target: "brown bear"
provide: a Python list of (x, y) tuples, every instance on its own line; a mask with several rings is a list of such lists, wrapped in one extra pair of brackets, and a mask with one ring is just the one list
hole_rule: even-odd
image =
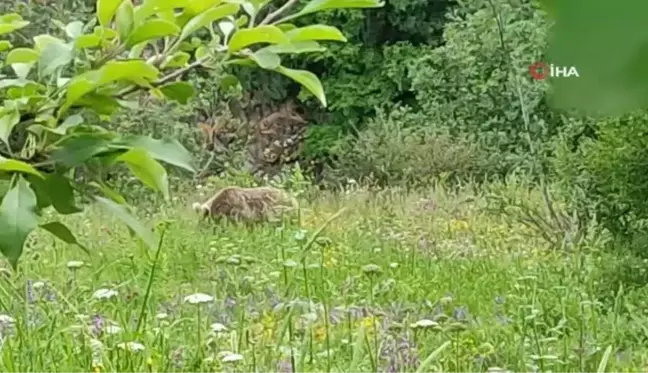
[(280, 189), (269, 187), (241, 188), (242, 187), (227, 187), (222, 189), (209, 199), (203, 203), (193, 203), (193, 209), (204, 217), (208, 217), (214, 220), (219, 220), (223, 218), (233, 221), (248, 223), (256, 223), (268, 220), (282, 213), (297, 207), (296, 200)]

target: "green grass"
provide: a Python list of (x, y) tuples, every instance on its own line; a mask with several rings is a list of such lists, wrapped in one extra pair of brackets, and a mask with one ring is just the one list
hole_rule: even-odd
[[(548, 251), (538, 234), (485, 212), (483, 198), (476, 196), (468, 203), (465, 194), (451, 195), (438, 191), (425, 196), (389, 191), (376, 194), (358, 191), (340, 195), (323, 194), (303, 208), (300, 224), (268, 225), (253, 230), (231, 226), (212, 227), (195, 219), (184, 202), (152, 215), (153, 222), (169, 220), (159, 254), (138, 245), (118, 221), (95, 209), (65, 220), (91, 249), (91, 257), (46, 235), (36, 235), (22, 257), (20, 274), (11, 274), (6, 265), (0, 283), (0, 333), (4, 342), (0, 354), (1, 372), (49, 371), (205, 371), (483, 371), (500, 369), (514, 371), (639, 371), (647, 369), (647, 320), (643, 286), (619, 286), (615, 271), (624, 260), (589, 247), (571, 253)], [(186, 303), (184, 298), (200, 292), (214, 298), (203, 305)], [(109, 299), (94, 299), (93, 294), (101, 288), (118, 292)], [(135, 352), (118, 346), (132, 341), (145, 348)], [(83, 261), (79, 269), (68, 268), (69, 261)], [(214, 323), (221, 323), (227, 330), (212, 332)], [(436, 205), (421, 203), (422, 196), (436, 201)], [(318, 237), (314, 234), (329, 221)]]

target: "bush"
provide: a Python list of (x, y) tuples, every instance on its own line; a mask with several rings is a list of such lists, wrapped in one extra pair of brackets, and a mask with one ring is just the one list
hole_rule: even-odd
[(648, 113), (637, 113), (623, 117), (600, 122), (597, 129), (598, 139), (589, 139), (573, 152), (564, 143), (555, 161), (555, 166), (558, 178), (563, 181), (565, 191), (569, 195), (572, 205), (580, 211), (586, 211), (595, 216), (603, 228), (609, 231), (618, 239), (628, 239), (638, 242), (648, 231), (648, 203), (646, 199), (648, 191)]
[(360, 132), (356, 138), (343, 140), (336, 153), (338, 157), (332, 169), (327, 170), (328, 178), (348, 177), (360, 182), (366, 182), (382, 186), (389, 185), (398, 185), (410, 187), (423, 186), (440, 177), (452, 180), (474, 178), (482, 178), (496, 171), (496, 160), (492, 159), (477, 145), (463, 138), (432, 132), (429, 127), (419, 124), (422, 118), (406, 110), (401, 109), (388, 114), (380, 113), (377, 118), (369, 122), (366, 129)]

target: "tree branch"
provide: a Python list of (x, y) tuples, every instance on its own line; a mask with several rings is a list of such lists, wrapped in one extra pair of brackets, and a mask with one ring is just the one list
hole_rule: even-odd
[(287, 10), (291, 7), (296, 4), (298, 0), (288, 0), (285, 4), (275, 11), (270, 13), (261, 21), (259, 25), (264, 25), (268, 24)]
[[(199, 59), (192, 63), (169, 74), (154, 82), (153, 81), (153, 86), (157, 87), (164, 84), (169, 82), (178, 77), (186, 73), (190, 70), (199, 66), (209, 59), (209, 55)], [(141, 87), (136, 85), (118, 94), (119, 97), (123, 97), (135, 92), (141, 89)]]

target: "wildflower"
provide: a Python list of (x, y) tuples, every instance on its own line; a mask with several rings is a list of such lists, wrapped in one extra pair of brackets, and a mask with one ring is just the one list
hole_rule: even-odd
[(157, 314), (156, 317), (157, 320), (164, 320), (168, 318), (170, 316), (167, 313), (161, 312)]
[(378, 266), (374, 264), (369, 264), (364, 266), (363, 265), (362, 270), (363, 272), (369, 275), (372, 274), (379, 273), (381, 272), (381, 268)]
[(92, 354), (92, 365), (95, 372), (99, 371), (100, 373), (102, 366), (103, 346), (102, 342), (94, 338), (90, 340), (90, 347)]
[(110, 299), (117, 296), (118, 292), (114, 290), (110, 289), (99, 289), (93, 293), (92, 298), (97, 299)]
[(93, 321), (93, 327), (92, 329), (93, 335), (98, 336), (101, 334), (103, 322), (103, 318), (99, 315), (95, 315)]
[(103, 332), (109, 335), (113, 335), (121, 333), (123, 330), (122, 328), (117, 325), (115, 325), (109, 324), (111, 325), (107, 325), (103, 330)]
[(45, 287), (45, 283), (41, 281), (37, 281), (32, 284), (32, 286), (34, 290), (40, 290), (41, 288)]
[(450, 223), (450, 228), (455, 231), (465, 231), (469, 229), (469, 225), (466, 221), (460, 220), (452, 220)]
[(222, 357), (222, 362), (235, 362), (240, 361), (244, 358), (243, 357), (242, 355), (233, 353), (228, 351), (225, 351), (220, 354)]
[(211, 330), (216, 333), (224, 332), (227, 331), (227, 327), (224, 325), (220, 323), (213, 323), (211, 326)]
[(397, 268), (398, 267), (398, 263), (393, 262), (389, 264), (389, 267), (393, 269)]
[(326, 329), (324, 326), (320, 326), (315, 330), (315, 334), (314, 337), (316, 341), (321, 342), (325, 340), (326, 338)]
[(453, 311), (453, 318), (458, 321), (462, 322), (467, 320), (468, 316), (468, 312), (467, 308), (462, 306), (457, 308)]
[(440, 325), (436, 322), (428, 319), (422, 319), (414, 323), (409, 326), (414, 329), (421, 328), (430, 328)]
[(13, 324), (14, 322), (15, 324), (15, 319), (5, 314), (0, 314), (0, 325), (4, 326), (8, 326)]
[(184, 298), (184, 302), (186, 303), (195, 304), (199, 304), (212, 302), (215, 299), (211, 296), (203, 293), (195, 293)]
[(285, 267), (292, 268), (296, 267), (298, 264), (297, 262), (291, 259), (287, 259), (283, 264)]
[(27, 280), (26, 283), (26, 296), (27, 302), (31, 304), (32, 303), (34, 302), (33, 291), (33, 281), (31, 280)]
[(392, 373), (414, 370), (418, 367), (420, 363), (418, 355), (418, 349), (415, 343), (402, 336), (398, 342), (393, 336), (384, 343), (380, 354), (383, 359), (387, 360), (387, 366), (386, 371)]
[(131, 352), (137, 352), (144, 351), (146, 347), (142, 344), (138, 342), (131, 341), (125, 343), (123, 342), (118, 344), (117, 347), (124, 350)]
[(84, 266), (85, 263), (81, 261), (68, 261), (67, 264), (67, 268), (73, 271)]

